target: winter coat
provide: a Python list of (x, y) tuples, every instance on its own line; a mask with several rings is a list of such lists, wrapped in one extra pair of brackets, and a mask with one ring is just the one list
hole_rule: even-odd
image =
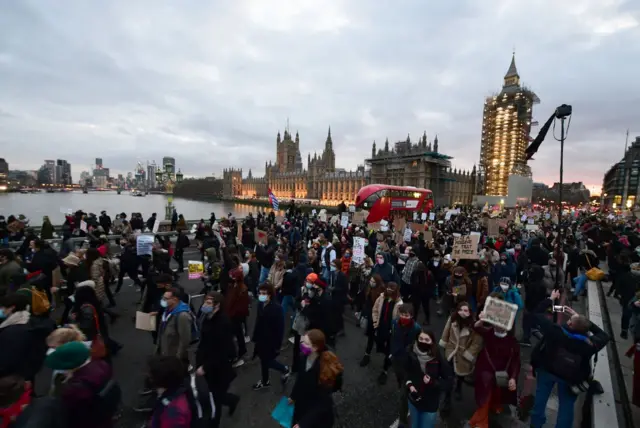
[(334, 420), (333, 404), (332, 395), (333, 389), (339, 389), (341, 384), (341, 375), (337, 380), (335, 388), (331, 389), (325, 386), (319, 384), (320, 364), (319, 357), (314, 361), (310, 369), (306, 370), (308, 356), (301, 356), (297, 377), (290, 397), (294, 402), (294, 413), (292, 422), (292, 426), (299, 423), (300, 427), (311, 428), (333, 428)]
[(281, 306), (272, 300), (266, 304), (259, 303), (252, 340), (255, 344), (254, 353), (264, 360), (272, 360), (278, 355), (281, 347), (284, 333), (284, 318)]
[[(408, 398), (412, 404), (420, 412), (434, 413), (438, 411), (441, 393), (450, 389), (452, 375), (450, 366), (443, 357), (439, 350), (436, 350), (436, 355), (422, 367), (415, 352), (413, 345), (408, 348), (408, 356), (404, 359), (407, 378), (405, 388), (412, 386), (417, 390), (417, 394), (421, 399), (416, 402), (414, 394), (409, 393)], [(430, 382), (426, 385), (423, 380), (426, 373), (430, 378)]]
[(232, 361), (236, 356), (236, 350), (231, 322), (225, 313), (218, 312), (210, 317), (204, 316), (201, 326), (201, 335), (195, 357), (196, 367), (203, 367), (208, 385), (213, 390), (226, 390), (231, 382), (237, 376), (232, 366)]
[(66, 415), (68, 423), (68, 428), (84, 428), (88, 427), (97, 428), (110, 428), (114, 426), (114, 422), (110, 416), (105, 420), (97, 420), (94, 404), (97, 399), (97, 391), (100, 391), (112, 378), (112, 368), (106, 361), (100, 360), (93, 360), (86, 365), (76, 370), (68, 381), (62, 384), (60, 392), (60, 398), (63, 410)]
[(455, 374), (459, 376), (467, 376), (473, 372), (476, 360), (483, 346), (483, 340), (481, 336), (475, 332), (472, 326), (460, 328), (457, 322), (453, 322), (449, 316), (440, 340), (439, 345), (444, 348), (444, 355), (447, 361), (452, 362)]
[[(386, 297), (383, 293), (377, 298), (373, 306), (372, 311), (372, 318), (374, 330), (378, 327), (381, 315), (382, 306)], [(402, 298), (398, 297), (395, 302), (392, 315), (392, 320), (396, 320), (399, 317), (398, 312), (399, 307), (403, 302)]]
[(158, 338), (156, 346), (156, 353), (165, 356), (175, 356), (179, 358), (183, 361), (188, 361), (188, 350), (192, 339), (191, 334), (192, 316), (188, 305), (181, 301), (173, 310), (168, 310), (162, 315), (162, 319), (158, 331)]
[(102, 258), (97, 258), (92, 264), (89, 273), (90, 278), (95, 284), (95, 291), (99, 301), (103, 303), (106, 299), (104, 279), (103, 260)]

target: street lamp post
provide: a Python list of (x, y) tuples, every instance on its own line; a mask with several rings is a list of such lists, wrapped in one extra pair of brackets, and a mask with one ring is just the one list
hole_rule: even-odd
[(173, 204), (173, 191), (176, 184), (180, 184), (183, 180), (183, 175), (179, 169), (177, 173), (175, 173), (173, 164), (168, 163), (159, 168), (157, 168), (155, 173), (157, 182), (165, 187), (165, 194), (167, 194), (167, 204), (165, 208), (165, 220), (170, 221), (175, 207)]

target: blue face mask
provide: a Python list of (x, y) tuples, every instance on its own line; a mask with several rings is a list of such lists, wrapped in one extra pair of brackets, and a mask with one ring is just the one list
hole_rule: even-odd
[(258, 300), (263, 303), (267, 302), (268, 298), (268, 296), (266, 295), (262, 295), (262, 294), (258, 296)]
[(213, 311), (213, 307), (211, 306), (206, 305), (202, 305), (201, 308), (201, 312), (207, 314), (212, 313)]
[(160, 306), (163, 308), (167, 308), (168, 306), (168, 302), (166, 300), (162, 299), (160, 302)]
[(0, 319), (5, 319), (6, 317), (6, 315), (3, 308), (2, 310), (0, 307)]

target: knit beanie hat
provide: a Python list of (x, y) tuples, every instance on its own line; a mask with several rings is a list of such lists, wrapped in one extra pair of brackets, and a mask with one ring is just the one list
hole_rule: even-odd
[(45, 364), (48, 367), (54, 370), (69, 370), (77, 368), (85, 364), (90, 357), (90, 350), (83, 342), (73, 341), (62, 345), (58, 347), (50, 354), (46, 357)]

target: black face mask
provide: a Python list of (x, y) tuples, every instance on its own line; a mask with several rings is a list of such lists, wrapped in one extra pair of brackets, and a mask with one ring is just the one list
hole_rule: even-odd
[(420, 351), (425, 353), (430, 352), (432, 348), (432, 344), (422, 343), (424, 342), (417, 341), (417, 346)]

